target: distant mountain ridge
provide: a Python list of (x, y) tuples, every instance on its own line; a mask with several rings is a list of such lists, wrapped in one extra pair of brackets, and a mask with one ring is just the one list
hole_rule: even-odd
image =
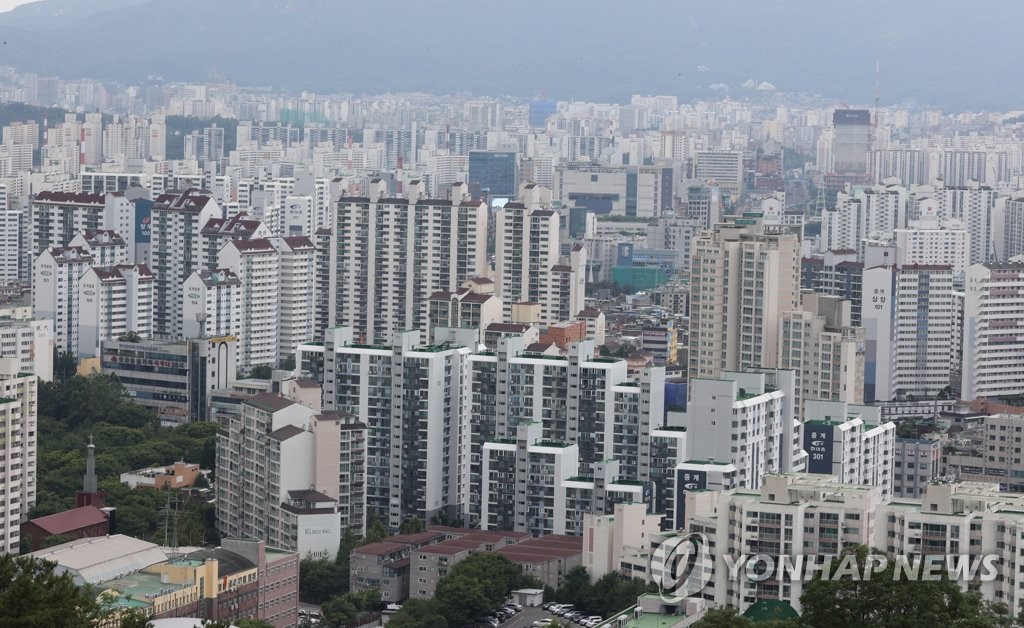
[(241, 85), (265, 85), (296, 91), (379, 93), (390, 91), (461, 92), (620, 101), (635, 93), (675, 94), (685, 99), (746, 95), (753, 92), (742, 84), (770, 83), (782, 91), (816, 93), (840, 101), (869, 103), (873, 100), (875, 52), (881, 56), (882, 103), (915, 100), (953, 111), (1024, 109), (1024, 91), (1015, 83), (1024, 58), (1017, 25), (1024, 22), (1024, 2), (991, 0), (975, 10), (922, 0), (863, 0), (858, 3), (822, 3), (816, 0), (734, 1), (716, 3), (646, 0), (625, 3), (608, 0), (520, 0), (516, 2), (365, 0), (44, 0), (0, 14), (0, 64), (70, 79), (83, 77), (133, 83), (152, 75), (185, 82), (227, 77)]

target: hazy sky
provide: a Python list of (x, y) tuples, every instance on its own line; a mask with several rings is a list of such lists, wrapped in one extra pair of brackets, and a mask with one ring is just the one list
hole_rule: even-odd
[(36, 0), (0, 0), (0, 12), (9, 11), (20, 5), (25, 4)]

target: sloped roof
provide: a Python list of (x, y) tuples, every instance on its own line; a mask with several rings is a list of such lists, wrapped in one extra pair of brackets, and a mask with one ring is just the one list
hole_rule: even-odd
[(63, 534), (86, 527), (102, 523), (107, 520), (105, 513), (93, 505), (89, 505), (30, 520), (30, 522), (52, 535)]

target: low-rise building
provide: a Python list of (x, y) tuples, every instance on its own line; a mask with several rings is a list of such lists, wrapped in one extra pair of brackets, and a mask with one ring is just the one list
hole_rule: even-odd
[(893, 465), (893, 499), (909, 498), (920, 499), (928, 483), (936, 479), (940, 474), (942, 454), (942, 441), (934, 439), (895, 438), (895, 453)]
[(108, 340), (101, 344), (101, 369), (104, 374), (112, 374), (118, 377), (136, 403), (156, 409), (162, 425), (176, 425), (192, 421), (208, 420), (210, 413), (210, 395), (213, 390), (230, 387), (235, 380), (235, 362), (236, 338), (228, 336), (177, 341), (140, 340), (134, 343), (124, 340)]
[(198, 463), (187, 463), (183, 461), (178, 461), (169, 466), (145, 468), (127, 472), (120, 475), (120, 481), (132, 488), (175, 489), (193, 486), (199, 477), (205, 477), (210, 472), (201, 470)]

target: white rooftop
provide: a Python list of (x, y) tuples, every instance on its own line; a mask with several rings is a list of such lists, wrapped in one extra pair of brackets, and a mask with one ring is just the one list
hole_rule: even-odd
[(57, 573), (70, 572), (78, 584), (93, 584), (121, 577), (157, 563), (166, 561), (168, 557), (162, 549), (155, 544), (125, 535), (104, 536), (79, 539), (29, 554), (33, 558), (47, 560), (58, 564)]

